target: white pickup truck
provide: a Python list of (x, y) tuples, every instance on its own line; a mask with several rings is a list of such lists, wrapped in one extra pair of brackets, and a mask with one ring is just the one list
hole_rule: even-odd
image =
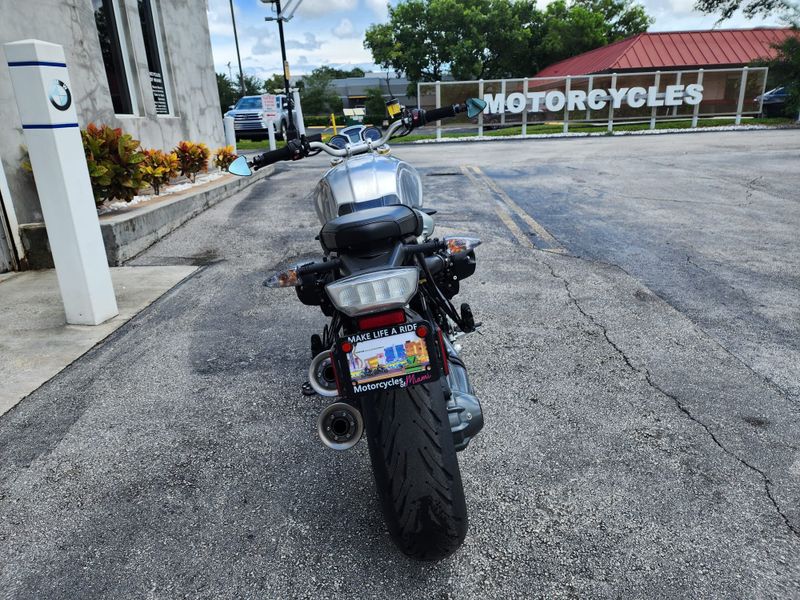
[[(234, 117), (234, 127), (237, 141), (244, 138), (249, 139), (260, 139), (268, 137), (267, 123), (264, 118), (261, 96), (243, 96), (235, 105), (229, 107), (229, 111), (224, 116)], [(288, 113), (285, 95), (276, 95), (278, 116), (275, 120), (275, 129), (278, 137), (284, 139), (288, 128)]]

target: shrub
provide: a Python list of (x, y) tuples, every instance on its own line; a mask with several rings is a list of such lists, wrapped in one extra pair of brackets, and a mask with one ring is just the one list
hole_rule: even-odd
[(214, 155), (214, 165), (222, 170), (227, 171), (231, 163), (238, 157), (234, 150), (233, 146), (227, 145), (217, 149)]
[[(330, 114), (326, 115), (304, 115), (304, 124), (307, 126), (324, 126), (326, 127), (331, 125), (330, 118)], [(343, 114), (335, 114), (337, 127), (344, 127), (346, 118)]]
[(121, 199), (129, 203), (144, 185), (141, 164), (145, 156), (139, 151), (140, 143), (128, 134), (124, 134), (120, 128), (112, 128), (106, 125), (98, 127), (91, 123), (81, 133), (86, 158), (96, 204), (102, 204), (104, 200)]
[(160, 194), (160, 189), (161, 185), (167, 184), (170, 179), (178, 175), (179, 161), (176, 152), (167, 153), (160, 150), (153, 149), (143, 150), (144, 158), (142, 165), (143, 179), (152, 187), (156, 195)]
[(178, 144), (174, 150), (178, 157), (180, 168), (180, 173), (185, 176), (189, 177), (193, 183), (196, 178), (196, 174), (201, 171), (206, 172), (208, 169), (208, 162), (210, 155), (210, 151), (206, 144), (183, 141)]

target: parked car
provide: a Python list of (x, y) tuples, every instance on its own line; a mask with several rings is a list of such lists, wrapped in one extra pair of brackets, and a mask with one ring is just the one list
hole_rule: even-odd
[[(242, 138), (259, 139), (268, 137), (267, 123), (264, 118), (261, 96), (244, 96), (224, 115), (234, 117), (234, 127), (237, 141)], [(275, 121), (275, 130), (279, 138), (286, 139), (286, 132), (288, 128), (288, 113), (285, 95), (278, 95), (276, 99), (278, 112), (278, 116)]]
[(766, 117), (774, 117), (785, 116), (789, 93), (785, 86), (781, 86), (768, 91), (755, 98), (756, 102), (762, 101), (762, 115)]

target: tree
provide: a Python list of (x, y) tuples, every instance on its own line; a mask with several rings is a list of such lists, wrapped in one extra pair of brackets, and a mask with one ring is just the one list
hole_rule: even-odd
[(606, 43), (612, 43), (636, 34), (645, 32), (654, 21), (646, 12), (643, 6), (635, 3), (631, 0), (576, 0), (575, 5), (585, 8), (591, 12), (601, 14), (603, 18), (604, 39)]
[(374, 25), (367, 29), (364, 46), (371, 51), (375, 62), (384, 67), (405, 73), (410, 82), (439, 80), (447, 73), (458, 79), (495, 78), (531, 75), (553, 62), (646, 30), (652, 21), (641, 6), (628, 0), (556, 0), (543, 11), (538, 9), (535, 0), (404, 0), (389, 9), (389, 23)]
[(229, 106), (234, 105), (238, 99), (239, 95), (233, 84), (226, 74), (216, 73), (216, 76), (221, 108), (223, 114), (229, 110)]
[(321, 115), (341, 112), (343, 104), (341, 99), (336, 94), (332, 84), (333, 77), (328, 67), (319, 67), (303, 77), (302, 96), (302, 105), (304, 114), (311, 115)]
[(365, 73), (361, 68), (356, 67), (350, 70), (339, 69), (327, 66), (321, 66), (314, 70), (317, 74), (322, 74), (330, 76), (333, 79), (338, 79), (356, 77), (364, 77)]
[(386, 104), (383, 96), (383, 92), (381, 88), (369, 88), (366, 90), (365, 109), (366, 115), (365, 122), (373, 122), (379, 125), (386, 117)]
[(695, 6), (696, 9), (707, 14), (718, 13), (721, 21), (731, 18), (737, 10), (742, 9), (743, 14), (748, 18), (759, 16), (767, 17), (779, 12), (788, 13), (792, 10), (797, 10), (791, 4), (790, 0), (697, 0)]
[(260, 95), (265, 93), (265, 82), (256, 76), (245, 74), (244, 79), (245, 88), (244, 95)]
[(283, 74), (279, 73), (280, 74), (273, 74), (271, 77), (264, 81), (263, 88), (264, 86), (265, 93), (274, 94), (278, 94), (285, 93), (285, 82)]

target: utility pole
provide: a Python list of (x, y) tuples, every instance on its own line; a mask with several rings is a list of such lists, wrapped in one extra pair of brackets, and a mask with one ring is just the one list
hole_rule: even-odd
[(231, 82), (233, 82), (232, 69), (230, 60), (229, 62), (228, 60), (227, 65), (229, 73), (229, 78)]
[(235, 17), (234, 11), (233, 0), (229, 0), (234, 34), (237, 57), (239, 70), (240, 86), (242, 96), (246, 95), (244, 78), (242, 66), (241, 61)]
[(279, 35), (283, 65), (284, 89), (286, 97), (288, 117), (287, 136), (293, 139), (296, 135), (296, 129), (292, 113), (289, 64), (287, 59), (285, 43), (283, 22), (290, 20), (302, 0), (288, 0), (287, 5), (286, 14), (282, 11), (281, 4), (281, 0), (260, 0), (265, 4), (275, 3), (277, 13), (276, 17), (266, 17), (265, 21), (277, 20), (279, 29)]
[(276, 0), (277, 18), (278, 22), (281, 51), (283, 64), (284, 86), (286, 97), (288, 116), (287, 133), (289, 138), (293, 139), (296, 137), (294, 121), (292, 117), (292, 98), (290, 90), (290, 76), (289, 65), (286, 54), (283, 21), (281, 13), (281, 4), (280, 0)]

